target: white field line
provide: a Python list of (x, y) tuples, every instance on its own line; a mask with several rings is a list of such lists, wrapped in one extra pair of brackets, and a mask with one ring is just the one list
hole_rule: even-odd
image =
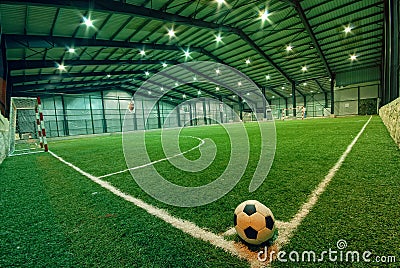
[(132, 170), (134, 170), (142, 168), (153, 165), (154, 164), (171, 159), (175, 157), (177, 157), (190, 152), (198, 148), (204, 144), (205, 143), (204, 140), (197, 137), (191, 136), (181, 136), (184, 137), (188, 137), (196, 139), (200, 141), (200, 143), (196, 146), (188, 150), (172, 156), (157, 160), (149, 163), (134, 167), (123, 170), (116, 172), (100, 176), (97, 178), (103, 178), (115, 175), (126, 172)]
[(336, 163), (330, 170), (323, 180), (313, 191), (309, 196), (307, 202), (303, 204), (297, 213), (288, 223), (284, 223), (284, 228), (280, 229), (279, 236), (276, 242), (278, 249), (289, 243), (291, 238), (296, 230), (303, 220), (306, 217), (317, 202), (319, 197), (323, 193), (330, 182), (343, 163), (357, 141), (364, 131), (371, 120), (372, 115), (364, 125), (357, 135), (349, 145), (342, 155)]
[(209, 243), (230, 253), (235, 256), (249, 260), (248, 251), (233, 241), (224, 240), (224, 237), (211, 232), (204, 229), (189, 221), (174, 217), (166, 211), (146, 203), (141, 200), (123, 192), (106, 181), (101, 180), (100, 178), (86, 172), (60, 157), (53, 152), (49, 151), (52, 156), (91, 180), (114, 194), (135, 205), (143, 209), (150, 214), (170, 224), (174, 227), (190, 235), (195, 238), (200, 239)]

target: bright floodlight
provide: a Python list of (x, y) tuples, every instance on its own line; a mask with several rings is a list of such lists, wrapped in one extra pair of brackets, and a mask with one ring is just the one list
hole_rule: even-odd
[(349, 25), (345, 27), (344, 30), (344, 31), (346, 34), (351, 32), (352, 29), (350, 25)]
[(247, 65), (251, 63), (250, 59), (246, 59), (245, 63), (247, 64)]
[(162, 67), (165, 67), (163, 68), (167, 67), (167, 64), (166, 63), (162, 63)]
[(69, 48), (68, 51), (70, 53), (75, 53), (75, 49), (73, 48)]
[(66, 69), (66, 67), (62, 64), (58, 64), (57, 69), (61, 71), (65, 71)]
[(92, 27), (93, 25), (93, 21), (89, 18), (83, 17), (84, 24), (88, 27)]
[(215, 70), (217, 75), (220, 74), (221, 71), (218, 69)]
[(266, 80), (270, 80), (271, 79), (270, 75), (266, 75)]
[(260, 17), (262, 21), (263, 22), (264, 22), (268, 19), (269, 15), (268, 10), (264, 10), (263, 12), (260, 12)]
[(173, 28), (169, 29), (168, 30), (168, 34), (169, 38), (171, 38), (175, 37), (175, 30), (174, 32)]
[(238, 83), (238, 86), (242, 86), (242, 82), (240, 80)]
[(184, 50), (184, 55), (186, 59), (191, 56), (190, 55), (189, 49), (185, 51)]
[(293, 47), (291, 45), (287, 45), (289, 46), (286, 46), (286, 51), (288, 52), (292, 51)]
[(216, 87), (216, 91), (219, 91), (221, 89), (218, 87)]
[(217, 34), (219, 35), (216, 35), (215, 41), (218, 43), (222, 41), (222, 39), (221, 34)]
[(107, 78), (110, 78), (112, 76), (109, 74), (107, 74)]
[(143, 49), (139, 51), (139, 54), (143, 56), (145, 56), (146, 53), (145, 50), (144, 51)]
[(307, 70), (307, 67), (305, 66), (304, 66), (300, 69), (304, 72), (308, 71)]
[(148, 76), (151, 74), (147, 71), (145, 71), (145, 75)]
[(357, 55), (353, 54), (354, 55), (350, 55), (350, 60), (353, 61), (357, 59)]
[(184, 94), (181, 96), (185, 99), (186, 98), (186, 94)]
[(306, 86), (308, 84), (305, 82), (304, 81), (303, 86)]
[(197, 93), (199, 95), (201, 95), (201, 91), (199, 89)]

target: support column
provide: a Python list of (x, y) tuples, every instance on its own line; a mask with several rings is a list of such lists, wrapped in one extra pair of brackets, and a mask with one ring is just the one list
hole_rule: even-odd
[(390, 102), (399, 97), (400, 93), (399, 80), (399, 15), (399, 4), (398, 0), (384, 0), (384, 38), (382, 66), (382, 101), (381, 105), (384, 105)]
[(205, 99), (203, 99), (203, 114), (204, 124), (207, 125), (207, 111)]
[(333, 74), (331, 78), (330, 85), (331, 101), (331, 114), (334, 115), (334, 92), (335, 78), (335, 74)]
[(102, 117), (103, 133), (107, 133), (107, 123), (105, 113), (104, 95), (104, 92), (103, 91), (99, 92), (101, 93), (101, 97), (102, 109)]
[(239, 96), (238, 96), (239, 112), (239, 116), (241, 121), (243, 121), (243, 99)]
[(180, 111), (180, 106), (179, 105), (176, 107), (177, 115), (177, 121), (178, 127), (181, 127)]
[(263, 118), (265, 119), (267, 118), (266, 103), (266, 91), (265, 87), (262, 87), (261, 89), (263, 97), (264, 97), (263, 100)]
[(161, 118), (160, 107), (159, 102), (158, 100), (156, 105), (157, 111), (157, 118), (158, 128), (161, 128)]
[(220, 123), (224, 123), (223, 116), (223, 105), (222, 96), (219, 96), (219, 101), (220, 101), (218, 109), (219, 109), (220, 117)]
[(189, 118), (190, 122), (189, 120), (190, 126), (194, 126), (193, 125), (192, 119), (193, 121), (192, 107), (191, 102), (188, 102), (189, 108), (189, 115), (190, 117)]
[(295, 120), (296, 116), (296, 108), (297, 104), (296, 97), (296, 87), (295, 82), (292, 82), (292, 100), (293, 116)]
[(61, 99), (63, 115), (63, 124), (64, 136), (69, 136), (69, 128), (67, 118), (65, 106), (64, 96), (62, 95), (61, 94)]
[(92, 106), (91, 95), (89, 95), (89, 102), (90, 110), (91, 120), (92, 130), (92, 134), (95, 134), (94, 124), (94, 120), (93, 115)]

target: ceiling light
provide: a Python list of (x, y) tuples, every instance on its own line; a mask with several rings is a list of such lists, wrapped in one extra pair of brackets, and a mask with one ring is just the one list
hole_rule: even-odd
[(248, 96), (251, 94), (248, 92), (245, 94)]
[(308, 84), (305, 82), (304, 81), (303, 86), (306, 86)]
[(219, 75), (221, 73), (219, 69), (219, 68), (215, 70), (216, 74)]
[(176, 81), (175, 83), (175, 87), (178, 87), (179, 85)]
[(164, 91), (164, 88), (162, 87), (159, 89), (162, 91)]
[(107, 74), (107, 78), (110, 78), (112, 76), (109, 74)]
[(186, 96), (184, 93), (182, 96), (185, 100)]
[(201, 95), (201, 91), (199, 89), (197, 93), (199, 95)]
[(292, 51), (293, 47), (291, 45), (287, 45), (286, 48), (287, 53), (288, 52)]
[(238, 83), (238, 86), (242, 86), (242, 82), (240, 80)]
[(281, 88), (282, 90), (286, 88), (284, 87), (283, 85)]
[(349, 24), (348, 27), (347, 25), (344, 29), (344, 31), (346, 34), (351, 32), (352, 28)]
[(292, 93), (290, 93), (290, 96), (292, 96)]
[(350, 56), (350, 60), (353, 61), (357, 59), (357, 55), (355, 54), (351, 55)]
[(219, 7), (226, 2), (224, 1), (226, 0), (215, 0), (218, 4)]
[(148, 76), (151, 74), (147, 71), (145, 71), (145, 75)]
[(216, 87), (216, 91), (219, 91), (221, 89), (218, 87)]
[(251, 63), (250, 59), (246, 59), (245, 63), (248, 65)]
[(273, 98), (275, 98), (274, 94), (272, 97)]
[(184, 50), (184, 55), (186, 59), (191, 56), (190, 55), (189, 49), (185, 51)]
[(267, 75), (265, 76), (266, 80), (270, 80), (271, 79), (270, 75)]
[(195, 75), (193, 78), (193, 81), (197, 81), (197, 77)]
[(146, 53), (145, 50), (140, 50), (139, 53), (140, 55), (145, 56)]
[(77, 51), (73, 48), (69, 48), (68, 51), (70, 53), (74, 53)]
[(58, 64), (57, 69), (61, 71), (65, 71), (66, 69), (66, 67), (62, 64)]
[(151, 95), (151, 91), (148, 91), (148, 94)]
[(269, 15), (268, 10), (265, 9), (263, 12), (260, 12), (260, 17), (263, 23), (264, 22), (268, 19), (268, 18), (270, 14)]
[(175, 30), (174, 32), (173, 28), (169, 29), (168, 30), (168, 35), (170, 39), (174, 37), (175, 37)]
[(300, 69), (304, 72), (308, 71), (307, 70), (307, 66), (304, 66)]
[(309, 91), (312, 93), (314, 93), (314, 91)]
[(162, 63), (162, 67), (166, 68), (168, 65), (166, 63)]
[(222, 38), (220, 33), (217, 35), (216, 36), (215, 41), (218, 43), (222, 41)]
[(89, 18), (83, 17), (84, 24), (88, 27), (92, 27), (93, 25), (93, 21)]

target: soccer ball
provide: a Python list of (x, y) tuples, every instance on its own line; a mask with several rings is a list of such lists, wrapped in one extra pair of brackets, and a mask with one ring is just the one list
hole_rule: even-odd
[(234, 214), (234, 224), (237, 234), (245, 241), (250, 244), (258, 245), (262, 243), (267, 241), (273, 237), (275, 229), (275, 220), (273, 215), (270, 209), (261, 203), (255, 200), (247, 200), (236, 207)]

